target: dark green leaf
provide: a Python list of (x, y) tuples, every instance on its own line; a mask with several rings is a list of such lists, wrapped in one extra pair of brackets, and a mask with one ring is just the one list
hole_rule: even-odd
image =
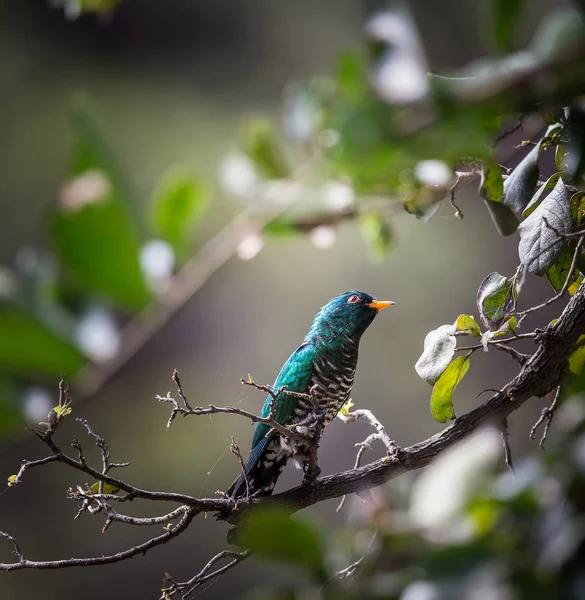
[(445, 187), (440, 186), (416, 185), (404, 186), (404, 207), (407, 212), (414, 215), (423, 222), (427, 222), (435, 215), (439, 208), (442, 201), (447, 196), (447, 191)]
[(585, 192), (577, 192), (571, 197), (570, 202), (570, 208), (573, 220), (576, 227), (580, 227), (585, 221)]
[(307, 574), (319, 580), (323, 579), (325, 573), (324, 562), (324, 545), (322, 535), (314, 526), (305, 521), (291, 518), (285, 511), (274, 509), (255, 512), (243, 521), (236, 531), (237, 543), (249, 548), (257, 554), (265, 558), (301, 568)]
[(564, 165), (566, 170), (570, 175), (571, 179), (579, 184), (582, 183), (585, 166), (585, 111), (580, 107), (573, 107), (569, 110), (568, 123), (565, 132), (568, 137), (568, 143), (557, 146), (557, 152), (555, 157), (555, 161)]
[(119, 162), (110, 145), (102, 133), (96, 116), (97, 110), (89, 98), (79, 95), (75, 100), (69, 114), (71, 127), (73, 135), (73, 149), (69, 171), (71, 176), (84, 174), (88, 171), (98, 171), (106, 174), (108, 180), (115, 189), (117, 194), (124, 202), (129, 203), (133, 194)]
[(283, 217), (285, 218), (276, 218), (266, 224), (263, 231), (267, 234), (279, 237), (294, 235), (299, 233), (299, 228), (295, 222), (291, 222), (289, 218)]
[(568, 148), (565, 144), (559, 144), (556, 149), (555, 156), (555, 165), (559, 171), (566, 172), (570, 174), (574, 172), (576, 166), (573, 155), (572, 157)]
[(430, 403), (432, 416), (439, 422), (444, 423), (456, 417), (453, 405), (453, 392), (455, 388), (463, 378), (468, 370), (470, 362), (467, 357), (462, 356), (453, 360), (448, 366), (434, 386)]
[(507, 52), (512, 49), (514, 42), (514, 38), (522, 13), (524, 0), (492, 0), (492, 10), (491, 20), (492, 36), (497, 49), (502, 52)]
[(484, 279), (480, 285), (477, 295), (477, 304), (481, 320), (487, 328), (493, 331), (498, 330), (515, 308), (516, 304), (515, 280), (507, 278), (494, 271)]
[[(19, 428), (23, 429), (23, 420), (21, 408), (18, 405), (18, 392), (17, 387), (12, 380), (5, 376), (0, 376), (0, 439), (13, 433)], [(4, 333), (0, 331), (0, 336)]]
[(241, 137), (241, 146), (243, 151), (252, 161), (259, 172), (267, 179), (283, 179), (290, 175), (290, 168), (282, 150), (281, 144), (275, 131), (270, 122), (264, 119), (252, 119), (246, 124)]
[(483, 163), (480, 186), (480, 194), (485, 200), (486, 206), (499, 233), (504, 236), (511, 235), (517, 231), (519, 221), (510, 208), (501, 203), (503, 196), (504, 185), (500, 167), (497, 162), (492, 159), (485, 159)]
[(152, 221), (156, 234), (171, 244), (179, 255), (183, 253), (188, 245), (189, 235), (206, 210), (209, 200), (208, 190), (206, 186), (183, 169), (177, 168), (165, 174), (157, 187), (152, 200)]
[(533, 195), (539, 176), (538, 160), (540, 151), (540, 144), (537, 144), (514, 169), (510, 175), (504, 183), (504, 192), (502, 202), (505, 206), (509, 208), (519, 217)]
[(553, 190), (543, 199), (539, 205), (519, 227), (520, 238), (519, 249), (519, 255), (521, 263), (529, 272), (538, 275), (543, 275), (546, 271), (558, 258), (567, 244), (566, 240), (557, 234), (570, 233), (574, 226), (570, 208), (568, 195), (563, 179), (559, 178)]
[[(551, 285), (556, 291), (560, 291), (564, 286), (568, 276), (573, 256), (569, 248), (565, 248), (555, 263), (548, 268), (546, 272), (546, 276)], [(583, 276), (577, 268), (575, 268), (569, 281), (569, 284), (567, 289), (570, 295), (573, 295), (583, 280)]]
[(90, 113), (83, 104), (78, 104), (72, 114), (72, 122), (75, 138), (72, 172), (75, 176), (64, 184), (60, 191), (58, 206), (53, 217), (52, 234), (56, 250), (61, 260), (77, 285), (91, 292), (96, 292), (126, 308), (136, 310), (143, 308), (150, 298), (139, 263), (139, 242), (135, 220), (130, 213), (129, 187), (110, 148), (100, 133)]
[(541, 186), (538, 189), (523, 212), (523, 217), (526, 218), (539, 206), (542, 201), (555, 187), (559, 179), (564, 173), (559, 172), (554, 174)]
[(424, 346), (423, 353), (415, 365), (415, 369), (419, 376), (431, 385), (434, 385), (448, 366), (455, 353), (456, 341), (454, 334), (456, 329), (454, 325), (444, 325), (428, 333), (424, 341)]
[[(149, 295), (139, 264), (138, 255), (139, 249), (138, 240), (132, 220), (112, 188), (107, 187), (108, 183), (102, 174), (88, 173), (69, 182), (70, 186), (94, 185), (100, 177), (105, 181), (103, 194), (81, 202), (79, 206), (72, 206), (70, 201), (65, 201), (63, 197), (53, 217), (52, 232), (56, 250), (63, 263), (77, 284), (89, 291), (98, 293), (126, 308), (136, 310), (143, 308), (149, 299)], [(90, 177), (95, 179), (95, 182), (89, 181)]]
[(29, 375), (41, 373), (58, 378), (64, 374), (72, 375), (77, 372), (84, 362), (84, 358), (80, 351), (69, 341), (63, 338), (43, 324), (32, 315), (19, 306), (8, 303), (0, 303), (0, 369), (20, 374)]
[(504, 186), (501, 169), (497, 162), (492, 159), (483, 161), (480, 185), (480, 195), (486, 200), (493, 202), (500, 202), (503, 196)]
[(363, 237), (366, 241), (370, 250), (370, 254), (373, 260), (380, 260), (386, 255), (392, 240), (392, 231), (388, 222), (384, 216), (374, 213), (368, 213), (359, 218), (359, 223), (361, 232)]
[(519, 221), (513, 211), (500, 202), (491, 202), (486, 200), (485, 203), (487, 208), (499, 234), (503, 236), (508, 236), (514, 234), (517, 230), (519, 225)]

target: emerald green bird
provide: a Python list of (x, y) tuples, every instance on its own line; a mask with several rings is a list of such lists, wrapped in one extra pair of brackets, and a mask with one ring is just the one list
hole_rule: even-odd
[[(284, 426), (288, 426), (306, 423), (311, 414), (320, 414), (325, 426), (334, 418), (350, 396), (357, 364), (359, 343), (362, 335), (380, 311), (395, 303), (391, 301), (379, 301), (369, 294), (359, 291), (349, 291), (334, 298), (321, 308), (317, 314), (303, 342), (290, 357), (282, 368), (274, 383), (275, 390), (284, 386), (286, 390), (279, 393), (275, 402), (275, 420)], [(282, 471), (290, 458), (294, 457), (298, 465), (306, 466), (306, 456), (300, 446), (263, 423), (256, 423), (250, 454), (245, 465), (249, 488), (249, 494), (257, 497), (271, 494)], [(233, 499), (247, 495), (246, 481), (242, 473), (227, 492)], [(269, 417), (272, 398), (268, 396), (260, 413), (262, 417)], [(287, 391), (311, 395), (311, 400), (292, 396)]]

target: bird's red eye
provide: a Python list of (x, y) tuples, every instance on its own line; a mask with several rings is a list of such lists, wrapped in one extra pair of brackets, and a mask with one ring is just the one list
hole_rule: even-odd
[(359, 295), (355, 294), (352, 294), (348, 299), (348, 303), (351, 304), (355, 304), (359, 302), (360, 300), (360, 299)]

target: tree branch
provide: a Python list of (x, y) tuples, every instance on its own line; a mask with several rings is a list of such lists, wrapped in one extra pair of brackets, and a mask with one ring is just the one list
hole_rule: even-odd
[[(166, 543), (186, 530), (198, 512), (195, 508), (184, 506), (183, 511), (183, 516), (173, 528), (169, 528), (161, 535), (150, 539), (144, 543), (118, 553), (99, 557), (79, 558), (45, 561), (34, 561), (26, 559), (22, 552), (18, 553), (19, 561), (12, 563), (0, 563), (0, 570), (9, 571), (28, 569), (58, 569), (82, 566), (92, 566), (110, 564), (122, 561), (147, 552), (155, 547)], [(0, 536), (5, 538), (12, 542), (16, 550), (18, 546), (12, 537), (1, 531)]]

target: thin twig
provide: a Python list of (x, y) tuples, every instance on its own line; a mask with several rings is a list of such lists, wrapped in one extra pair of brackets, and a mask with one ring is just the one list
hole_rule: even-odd
[(480, 177), (480, 172), (476, 170), (470, 171), (458, 171), (455, 173), (456, 179), (452, 186), (448, 190), (451, 205), (455, 212), (455, 216), (460, 219), (464, 218), (463, 213), (456, 202), (456, 192), (462, 189), (472, 182)]
[[(262, 423), (267, 425), (272, 429), (276, 431), (286, 438), (298, 441), (303, 441), (306, 437), (297, 433), (293, 428), (289, 428), (281, 424), (275, 419), (276, 411), (276, 402), (279, 394), (284, 393), (295, 397), (312, 400), (311, 395), (296, 392), (286, 391), (286, 385), (276, 389), (272, 386), (256, 384), (250, 376), (248, 379), (241, 379), (242, 384), (251, 386), (267, 393), (271, 397), (270, 410), (268, 417), (263, 417), (242, 409), (234, 407), (219, 407), (210, 404), (207, 408), (181, 406), (169, 391), (166, 396), (156, 395), (155, 398), (160, 402), (169, 403), (173, 405), (170, 416), (167, 422), (167, 429), (171, 426), (177, 415), (187, 416), (188, 415), (194, 415), (233, 414), (245, 417), (256, 423)], [(175, 368), (173, 375), (173, 380), (179, 376)]]
[(26, 561), (18, 543), (14, 537), (0, 530), (0, 537), (7, 539), (11, 543), (13, 547), (13, 554), (19, 559), (19, 563)]
[(530, 431), (529, 438), (533, 440), (536, 432), (540, 425), (544, 422), (544, 428), (542, 437), (539, 443), (540, 447), (544, 450), (545, 449), (544, 444), (548, 436), (549, 430), (556, 412), (561, 394), (562, 386), (557, 387), (553, 401), (550, 406), (543, 408), (541, 415)]
[[(376, 429), (376, 433), (371, 434), (363, 441), (355, 444), (358, 450), (354, 464), (354, 469), (360, 468), (361, 460), (363, 455), (366, 450), (371, 450), (372, 442), (379, 441), (385, 445), (388, 455), (397, 454), (400, 450), (394, 441), (388, 435), (383, 425), (375, 416), (371, 410), (365, 409), (357, 409), (350, 412), (346, 410), (339, 413), (337, 417), (345, 423), (355, 422), (360, 419), (364, 420)], [(341, 511), (346, 501), (346, 495), (343, 495), (336, 509), (336, 513)]]
[[(193, 519), (199, 511), (188, 506), (179, 522), (174, 527), (166, 529), (164, 533), (141, 544), (117, 553), (96, 557), (63, 559), (59, 560), (41, 561), (34, 561), (26, 559), (22, 553), (20, 553), (18, 562), (12, 563), (0, 563), (0, 569), (4, 571), (10, 571), (26, 569), (58, 569), (85, 566), (93, 566), (117, 563), (147, 552), (153, 548), (166, 543), (179, 535), (186, 530)], [(2, 532), (2, 536), (12, 541), (14, 539)]]
[[(537, 336), (536, 332), (529, 332), (525, 333), (519, 334), (514, 333), (512, 337), (501, 339), (491, 339), (487, 341), (488, 345), (492, 345), (500, 348), (498, 349), (504, 349), (499, 346), (501, 346), (524, 339), (533, 339)], [(464, 346), (456, 348), (456, 352), (477, 350), (483, 348), (483, 346), (480, 342), (480, 344), (469, 346)]]
[(186, 408), (191, 411), (191, 407), (183, 391), (179, 376), (177, 369), (174, 369), (172, 377), (173, 380), (176, 384), (179, 396), (181, 397), (184, 403), (185, 408)]
[(507, 129), (502, 131), (496, 136), (495, 141), (494, 139), (496, 145), (513, 133), (519, 130), (522, 126), (525, 115), (521, 115), (515, 124), (511, 127)]
[(250, 497), (250, 488), (249, 479), (244, 460), (242, 456), (240, 448), (234, 437), (232, 435), (231, 440), (230, 452), (236, 456), (239, 462), (241, 470), (242, 476), (243, 476), (246, 488), (246, 498)]
[(529, 358), (529, 355), (522, 353), (515, 349), (510, 346), (504, 345), (497, 341), (494, 341), (493, 345), (498, 349), (507, 353), (517, 362), (522, 366), (526, 363)]
[[(250, 556), (252, 551), (248, 550), (241, 552), (226, 550), (219, 553), (209, 560), (207, 564), (193, 577), (189, 580), (185, 582), (175, 582), (171, 576), (167, 574), (164, 581), (164, 586), (161, 591), (162, 593), (160, 600), (168, 600), (178, 593), (184, 592), (182, 598), (186, 600), (196, 589), (206, 582), (221, 575)], [(233, 559), (222, 567), (212, 570), (217, 563), (227, 559)]]

